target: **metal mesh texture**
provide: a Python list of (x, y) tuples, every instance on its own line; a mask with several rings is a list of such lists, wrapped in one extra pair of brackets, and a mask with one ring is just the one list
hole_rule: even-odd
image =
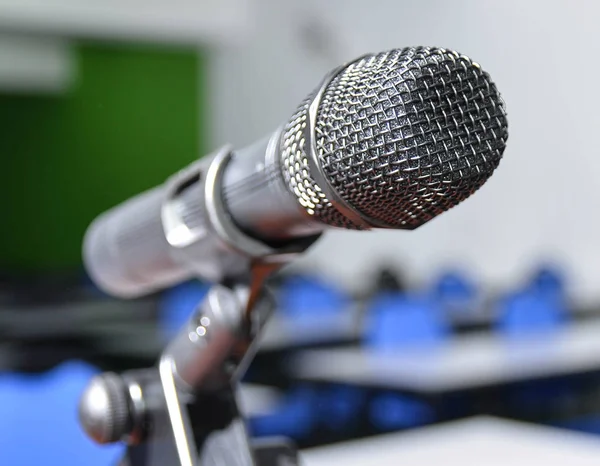
[[(461, 202), (478, 189), (492, 174), (502, 157), (508, 135), (504, 103), (488, 74), (469, 58), (447, 49), (416, 47), (394, 50), (365, 57), (341, 70), (326, 87), (319, 104), (314, 132), (318, 160), (325, 177), (337, 195), (369, 221), (383, 227), (413, 229)], [(332, 226), (354, 229), (361, 228), (339, 212), (321, 190), (310, 174), (303, 133), (308, 119), (310, 96), (299, 107), (284, 129), (281, 144), (282, 170), (285, 181), (307, 213)]]

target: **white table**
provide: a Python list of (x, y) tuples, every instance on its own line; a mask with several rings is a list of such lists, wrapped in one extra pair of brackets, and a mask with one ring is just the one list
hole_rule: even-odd
[(564, 329), (551, 334), (534, 334), (518, 339), (509, 339), (490, 333), (458, 336), (433, 348), (410, 348), (381, 352), (358, 347), (315, 350), (304, 351), (292, 358), (287, 366), (292, 376), (305, 380), (316, 380), (409, 390), (430, 394), (521, 381), (549, 376), (558, 376), (600, 369), (600, 320), (572, 324)]
[(330, 466), (334, 465), (353, 466), (428, 466), (433, 465), (458, 466), (597, 466), (600, 461), (600, 438), (569, 431), (487, 417), (478, 417), (436, 426), (428, 427), (402, 433), (391, 434), (301, 451), (301, 463), (305, 466)]
[[(76, 332), (94, 339), (106, 354), (125, 355), (151, 359), (156, 358), (168, 343), (167, 339), (161, 339), (161, 334), (155, 323), (148, 321), (148, 309), (151, 309), (152, 303), (133, 301), (108, 301), (97, 303), (86, 303), (68, 307), (58, 307), (54, 315), (58, 313), (62, 318), (48, 320), (48, 325), (24, 327), (14, 311), (8, 317), (0, 315), (0, 327), (10, 334), (17, 334), (10, 328), (18, 326), (19, 339), (39, 337), (53, 332), (60, 335)], [(360, 337), (359, 306), (351, 306), (347, 311), (328, 316), (321, 316), (313, 322), (301, 322), (276, 311), (266, 324), (260, 339), (259, 351), (273, 351), (312, 345), (327, 344), (354, 341)], [(64, 321), (74, 322), (78, 325), (64, 326)], [(33, 317), (42, 312), (28, 310)], [(43, 309), (44, 313), (40, 318), (49, 314), (49, 309)]]

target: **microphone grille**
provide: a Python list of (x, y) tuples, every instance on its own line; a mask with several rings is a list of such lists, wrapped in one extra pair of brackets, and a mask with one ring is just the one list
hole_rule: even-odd
[[(324, 90), (318, 108), (313, 136), (320, 170), (335, 194), (369, 223), (388, 228), (414, 229), (464, 200), (479, 188), (491, 175), (498, 165), (504, 151), (508, 135), (504, 102), (488, 74), (469, 58), (447, 49), (422, 47), (409, 47), (364, 57), (338, 72)], [(310, 173), (303, 132), (308, 122), (308, 108), (314, 95), (310, 95), (299, 107), (284, 129), (281, 149), (283, 177), (307, 213), (332, 226), (354, 229), (363, 228), (337, 210)]]

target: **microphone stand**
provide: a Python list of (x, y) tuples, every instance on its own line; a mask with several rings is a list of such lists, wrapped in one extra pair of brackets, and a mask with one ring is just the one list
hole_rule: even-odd
[[(220, 270), (220, 277), (179, 333), (162, 352), (156, 367), (126, 372), (122, 374), (104, 373), (92, 380), (82, 397), (79, 409), (80, 422), (90, 437), (100, 443), (126, 442), (128, 448), (119, 466), (292, 466), (297, 464), (296, 448), (286, 439), (251, 441), (236, 398), (240, 379), (256, 351), (257, 339), (274, 307), (273, 301), (264, 286), (265, 281), (276, 269), (312, 244), (319, 236), (309, 237), (283, 248), (273, 249), (245, 235), (228, 217), (221, 195), (223, 169), (232, 154), (226, 146), (206, 162), (202, 160), (176, 175), (170, 181), (162, 215), (167, 240), (173, 248), (175, 256), (203, 258), (212, 271)], [(203, 194), (201, 201), (207, 223), (205, 228), (195, 230), (187, 225), (176, 208), (176, 196), (193, 182), (200, 182)]]
[(249, 437), (243, 416), (239, 409), (237, 395), (239, 380), (256, 351), (256, 340), (273, 309), (273, 302), (266, 290), (256, 287), (267, 267), (261, 270), (254, 269), (254, 284), (214, 285), (178, 334), (161, 354), (157, 367), (128, 371), (122, 374), (106, 373), (94, 378), (82, 398), (79, 419), (88, 432), (99, 441), (126, 441), (127, 451), (119, 466), (276, 466), (297, 464), (296, 449), (289, 440), (276, 438), (252, 442)]

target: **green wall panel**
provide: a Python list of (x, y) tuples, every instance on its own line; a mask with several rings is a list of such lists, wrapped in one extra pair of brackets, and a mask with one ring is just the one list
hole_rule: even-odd
[(116, 44), (80, 44), (77, 48), (78, 79), (69, 94), (58, 96), (0, 95), (0, 193), (2, 200), (0, 247), (0, 269), (5, 272), (33, 272), (76, 269), (81, 265), (81, 240), (87, 225), (97, 214), (128, 197), (163, 181), (166, 177), (203, 153), (206, 145), (200, 131), (204, 106), (203, 61), (199, 51)]

